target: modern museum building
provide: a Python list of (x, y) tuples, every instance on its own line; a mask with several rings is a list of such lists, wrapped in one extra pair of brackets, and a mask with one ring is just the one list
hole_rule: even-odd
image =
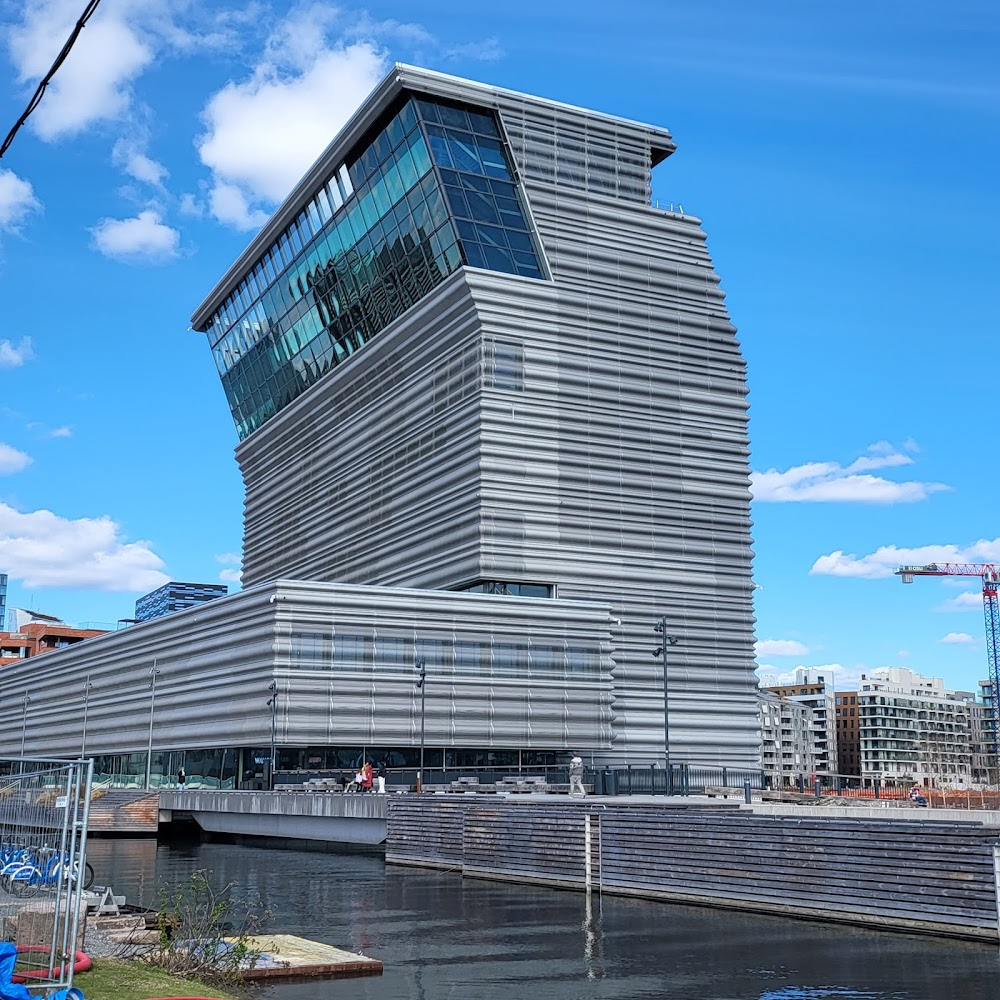
[[(245, 483), (243, 591), (7, 668), (0, 682), (0, 753), (98, 755), (98, 772), (170, 776), (178, 766), (224, 786), (243, 782), (275, 744), (279, 768), (348, 766), (361, 752), (412, 764), (422, 723), (414, 663), (425, 663), (427, 764), (546, 763), (575, 751), (606, 763), (692, 762), (756, 767), (760, 754), (754, 662), (745, 366), (697, 217), (652, 203), (652, 172), (676, 147), (665, 129), (398, 64), (372, 93), (195, 312), (191, 325), (207, 337), (239, 435), (236, 457)], [(675, 646), (653, 631), (661, 619)]]

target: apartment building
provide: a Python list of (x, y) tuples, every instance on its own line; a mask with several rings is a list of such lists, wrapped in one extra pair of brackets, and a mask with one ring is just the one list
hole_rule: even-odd
[(762, 764), (766, 779), (774, 787), (793, 784), (799, 776), (804, 776), (808, 781), (817, 771), (816, 742), (816, 722), (814, 710), (798, 699), (762, 690), (759, 695), (762, 742)]
[(905, 668), (889, 667), (862, 676), (858, 694), (858, 721), (862, 779), (911, 780), (929, 786), (966, 787), (973, 779), (973, 758), (975, 697), (974, 693), (947, 690), (941, 678), (929, 678)]

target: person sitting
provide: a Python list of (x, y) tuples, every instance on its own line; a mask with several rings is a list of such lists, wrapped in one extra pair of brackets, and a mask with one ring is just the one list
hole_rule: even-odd
[(925, 807), (928, 805), (928, 801), (923, 792), (920, 785), (916, 783), (914, 783), (909, 792), (909, 797), (912, 803), (920, 807)]

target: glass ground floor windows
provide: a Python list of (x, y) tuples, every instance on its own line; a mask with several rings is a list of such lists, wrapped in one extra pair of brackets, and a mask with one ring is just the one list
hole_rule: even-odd
[[(236, 789), (253, 790), (267, 787), (270, 779), (271, 748), (267, 745), (251, 745), (242, 747), (154, 750), (148, 768), (146, 752), (96, 755), (94, 775), (95, 786), (152, 790), (181, 788), (179, 777), (182, 767), (185, 773), (184, 788), (193, 790)], [(420, 747), (384, 744), (336, 746), (275, 747), (275, 772), (286, 774), (353, 774), (366, 760), (377, 766), (383, 762), (389, 771), (399, 772), (401, 780), (420, 766)], [(566, 751), (475, 748), (428, 747), (424, 751), (424, 770), (501, 769), (513, 770), (557, 766), (566, 756)]]

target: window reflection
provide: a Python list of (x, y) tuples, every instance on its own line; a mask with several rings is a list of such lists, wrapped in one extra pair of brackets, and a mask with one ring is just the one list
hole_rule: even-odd
[(334, 172), (212, 317), (207, 328), (225, 391), (241, 440), (364, 344), (463, 264), (535, 278), (544, 276), (494, 114), (420, 99), (406, 101), (367, 145)]

